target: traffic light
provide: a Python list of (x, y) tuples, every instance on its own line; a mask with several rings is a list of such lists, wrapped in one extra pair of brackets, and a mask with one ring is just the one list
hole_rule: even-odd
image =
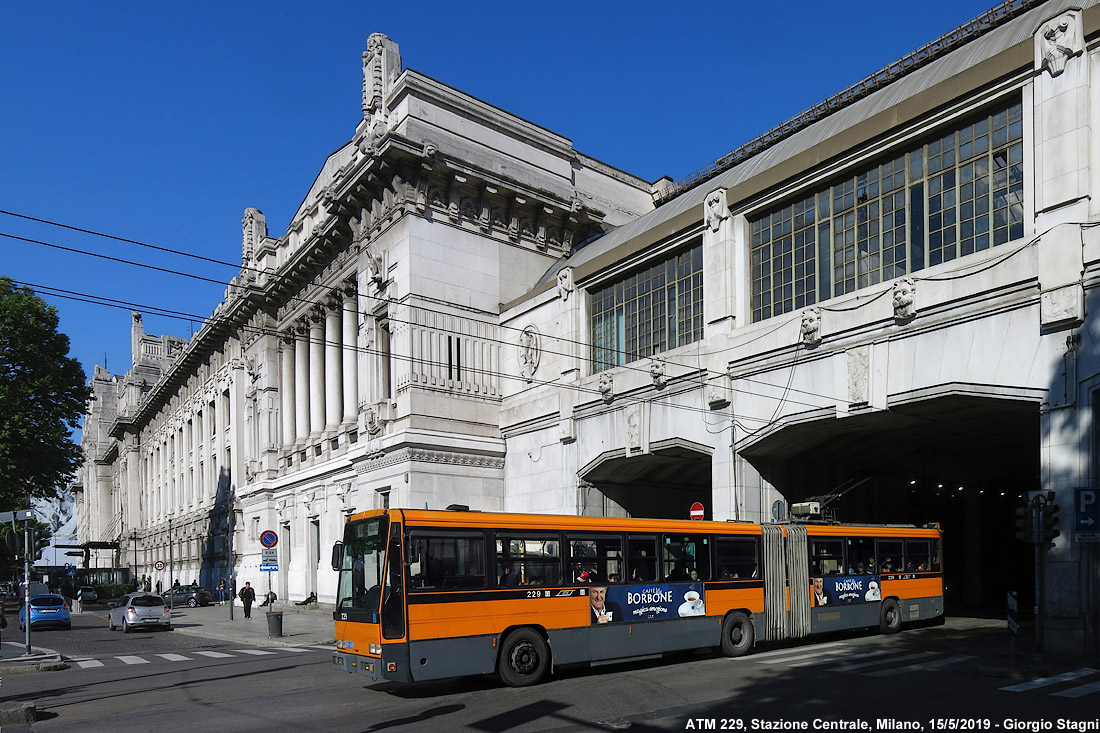
[(1034, 508), (1031, 502), (1025, 499), (1024, 504), (1016, 508), (1015, 513), (1017, 517), (1015, 521), (1016, 529), (1015, 537), (1017, 540), (1031, 544), (1035, 544), (1034, 529)]
[(5, 543), (10, 556), (14, 558), (22, 554), (22, 537), (21, 533), (12, 530), (5, 533)]
[(1061, 507), (1054, 503), (1055, 492), (1049, 490), (1046, 495), (1046, 502), (1040, 505), (1039, 514), (1039, 543), (1053, 546), (1053, 540), (1060, 535), (1060, 519), (1058, 515)]
[(34, 530), (32, 534), (32, 544), (31, 551), (36, 559), (41, 556), (41, 552), (51, 544), (51, 533), (48, 528), (40, 527)]

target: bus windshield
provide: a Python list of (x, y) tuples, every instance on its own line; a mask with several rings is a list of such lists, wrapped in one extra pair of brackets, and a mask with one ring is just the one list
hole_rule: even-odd
[(380, 516), (348, 523), (345, 528), (343, 550), (343, 557), (339, 578), (337, 611), (361, 611), (356, 620), (377, 623), (383, 574), (385, 566), (385, 554), (388, 532), (388, 517)]

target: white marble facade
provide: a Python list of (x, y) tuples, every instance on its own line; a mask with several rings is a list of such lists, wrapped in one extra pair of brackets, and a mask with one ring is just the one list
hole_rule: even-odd
[[(891, 435), (874, 450), (904, 452), (909, 419), (917, 432), (927, 405), (979, 405), (993, 421), (1004, 404), (1032, 410), (1042, 489), (1054, 490), (1068, 509), (1074, 487), (1094, 485), (1093, 395), (1100, 383), (1094, 283), (1100, 268), (1097, 135), (1100, 101), (1091, 92), (1091, 70), (1100, 60), (1081, 40), (1100, 29), (1100, 12), (1057, 2), (1031, 10), (779, 140), (767, 150), (670, 196), (667, 181), (650, 184), (573, 150), (568, 140), (402, 67), (396, 43), (375, 33), (364, 54), (363, 118), (349, 143), (329, 157), (284, 236), (271, 238), (258, 209), (244, 212), (241, 271), (207, 325), (191, 340), (156, 362), (135, 353), (135, 370), (120, 378), (98, 371), (86, 442), (80, 521), (82, 540), (120, 541), (119, 562), (169, 583), (153, 564), (171, 557), (179, 579), (212, 585), (229, 573), (293, 600), (314, 592), (332, 602), (336, 582), (327, 559), (347, 514), (374, 507), (447, 507), (576, 514), (684, 516), (690, 500), (701, 500), (714, 519), (768, 520), (794, 496), (787, 482), (814, 446), (843, 435)], [(753, 222), (828, 182), (996, 107), (1018, 99), (1022, 109), (1022, 229), (1010, 241), (888, 277), (765, 318), (754, 311)], [(599, 372), (593, 368), (593, 292), (682, 247), (701, 246), (700, 338)], [(1048, 555), (1044, 618), (1050, 648), (1078, 649), (1095, 644), (1096, 553), (1065, 530)], [(280, 534), (278, 573), (260, 573), (259, 533), (270, 528)]]

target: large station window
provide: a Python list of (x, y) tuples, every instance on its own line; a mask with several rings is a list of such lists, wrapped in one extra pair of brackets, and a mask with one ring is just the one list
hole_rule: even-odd
[(891, 153), (888, 157), (750, 220), (752, 241), (750, 254), (752, 321), (762, 320), (1023, 237), (1023, 118), (1021, 102), (1015, 101), (971, 117), (961, 124), (935, 134), (913, 149)]
[(601, 371), (699, 340), (703, 332), (703, 273), (701, 240), (696, 240), (691, 246), (673, 253), (613, 283), (591, 290), (590, 299), (593, 371)]

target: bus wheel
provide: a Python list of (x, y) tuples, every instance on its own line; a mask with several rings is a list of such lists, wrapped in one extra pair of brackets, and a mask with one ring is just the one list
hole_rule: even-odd
[(880, 618), (880, 631), (883, 633), (897, 633), (901, 628), (901, 613), (900, 608), (896, 600), (892, 599), (888, 599), (881, 605)]
[(513, 687), (527, 686), (539, 682), (545, 675), (549, 667), (550, 657), (548, 646), (543, 638), (531, 628), (521, 628), (508, 635), (504, 642), (498, 666), (499, 676), (504, 683)]
[(754, 628), (752, 622), (743, 612), (733, 612), (726, 617), (722, 627), (721, 649), (724, 655), (731, 657), (737, 657), (747, 654), (754, 647)]

